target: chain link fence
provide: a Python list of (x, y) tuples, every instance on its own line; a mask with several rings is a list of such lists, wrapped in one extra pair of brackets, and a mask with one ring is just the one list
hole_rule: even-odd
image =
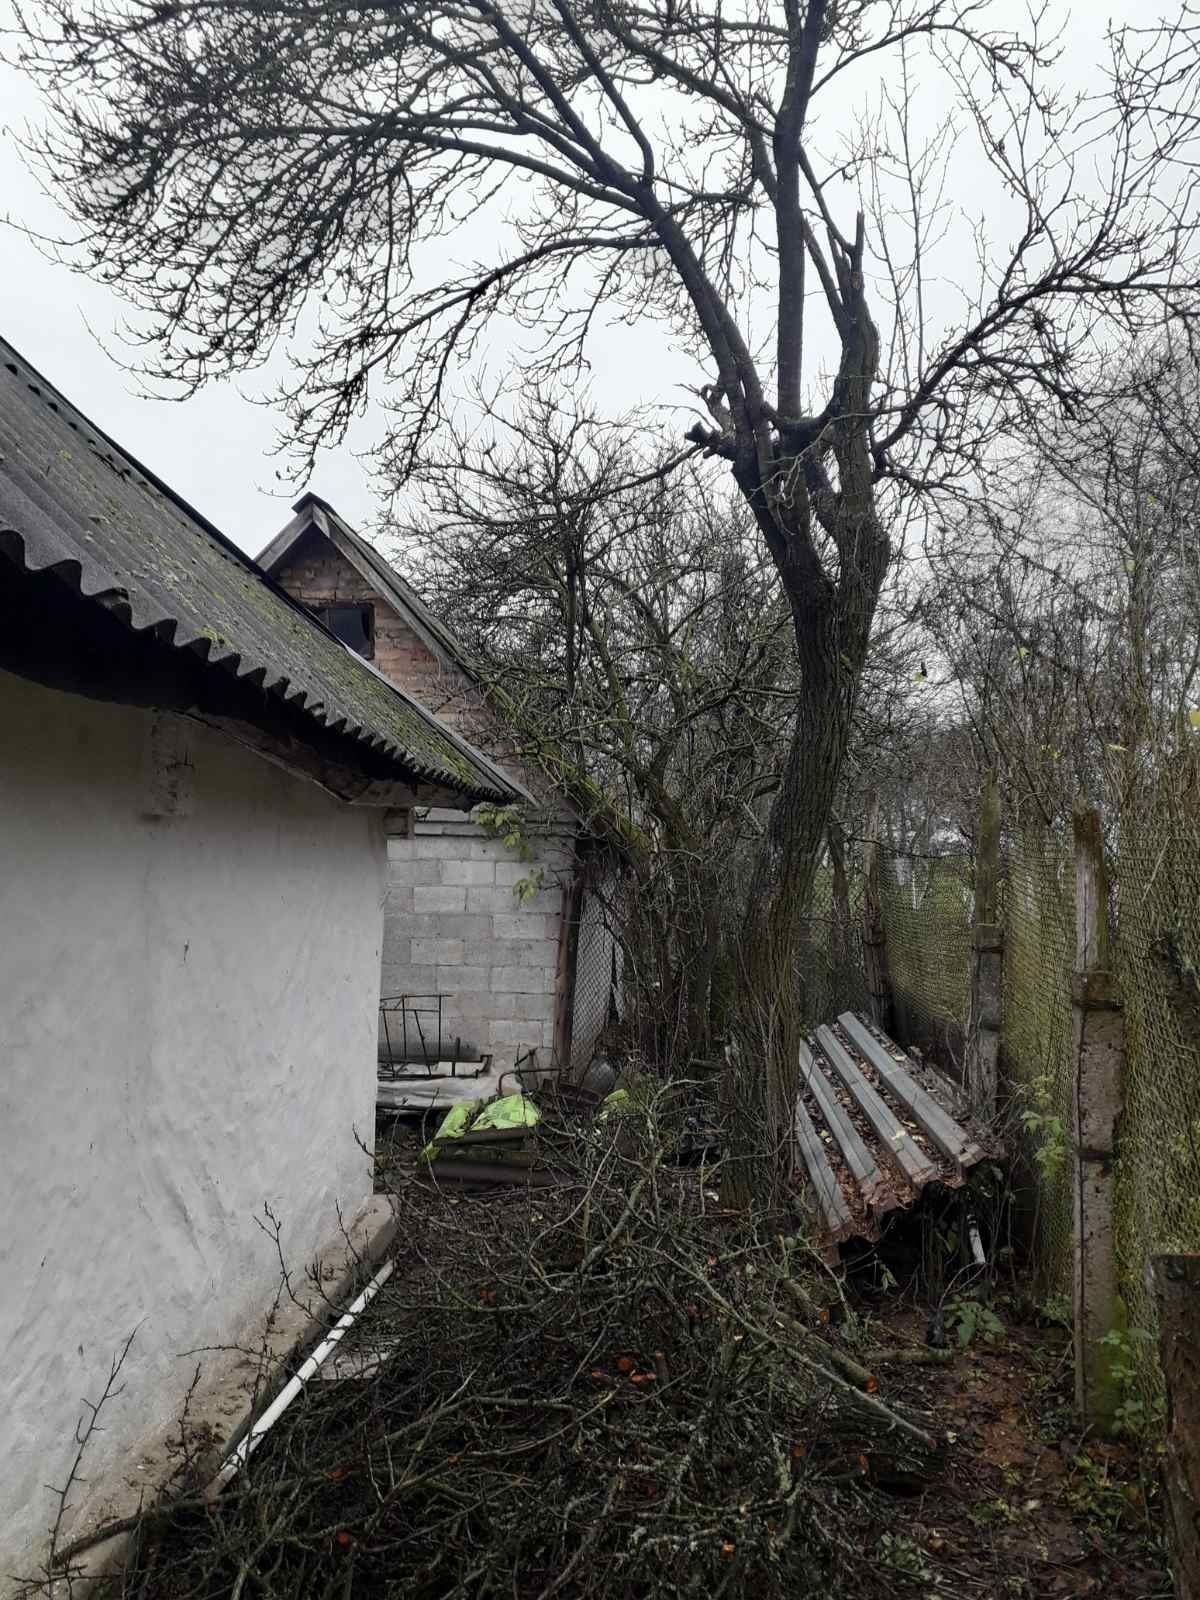
[(577, 1078), (618, 1027), (625, 1013), (625, 963), (621, 932), (624, 919), (621, 881), (614, 873), (589, 882), (575, 908), (576, 925), (572, 931), (574, 970), (572, 977), (569, 1043), (560, 1066)]
[[(1125, 1359), (1132, 1397), (1150, 1417), (1162, 1400), (1148, 1262), (1156, 1252), (1200, 1250), (1200, 759), (1191, 753), (1106, 819), (1112, 933), (1109, 954), (1124, 1012), (1125, 1058), (1115, 1171), (1116, 1246), (1120, 1296), (1127, 1315)], [(1013, 1168), (1041, 1295), (1063, 1313), (1070, 1307), (1075, 1239), (1073, 1108), (1078, 1068), (1072, 985), (1076, 956), (1074, 843), (1070, 817), (1011, 829), (1005, 835), (1000, 890), (1003, 949), (1001, 1091), (1012, 1103), (1018, 1142)], [(962, 1080), (971, 1000), (974, 873), (970, 854), (922, 855), (884, 849), (879, 852), (877, 887), (892, 1030), (900, 1043), (923, 1052)], [(849, 853), (843, 882), (827, 866), (818, 879), (801, 982), (806, 1018), (814, 1024), (870, 1003), (864, 940), (867, 888), (863, 851)]]
[(916, 1047), (961, 1081), (963, 1073), (971, 987), (971, 947), (974, 896), (972, 858), (962, 850), (938, 855), (881, 852), (879, 881), (886, 967), (891, 996), (894, 1029), (908, 1047)]
[[(879, 849), (875, 876), (882, 939), (881, 954), (895, 1034), (961, 1080), (970, 1002), (973, 899), (973, 861), (964, 850), (935, 854)], [(867, 848), (861, 839), (848, 848), (844, 874), (827, 864), (818, 872), (800, 978), (804, 1020), (815, 1027), (845, 1010), (866, 1011), (872, 1006), (865, 945), (868, 897)]]
[(1166, 774), (1157, 786), (1128, 803), (1122, 818), (1116, 886), (1116, 960), (1125, 1021), (1125, 1082), (1116, 1167), (1116, 1243), (1121, 1292), (1128, 1314), (1131, 1358), (1141, 1402), (1156, 1408), (1162, 1397), (1154, 1341), (1158, 1320), (1146, 1270), (1154, 1253), (1200, 1250), (1200, 762), (1190, 759)]
[(870, 1006), (863, 949), (864, 923), (864, 880), (861, 859), (850, 845), (845, 867), (836, 873), (829, 862), (818, 871), (806, 926), (799, 986), (804, 1023), (814, 1027), (847, 1010), (864, 1010)]
[(1070, 1301), (1074, 1228), (1070, 1141), (1075, 1070), (1071, 978), (1075, 960), (1074, 861), (1070, 829), (1031, 826), (1008, 837), (1002, 893), (1004, 937), (1001, 1060), (1004, 1083), (1024, 1121), (1025, 1134), (1013, 1168), (1034, 1243), (1034, 1261), (1043, 1295)]

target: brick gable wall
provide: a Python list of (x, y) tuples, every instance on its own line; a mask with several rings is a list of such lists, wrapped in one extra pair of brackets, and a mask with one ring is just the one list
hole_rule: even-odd
[(375, 613), (375, 666), (396, 685), (407, 692), (460, 735), (507, 768), (539, 797), (547, 788), (540, 775), (530, 772), (517, 756), (512, 739), (484, 705), (478, 688), (455, 665), (443, 663), (392, 607), (326, 539), (314, 530), (302, 541), (287, 564), (276, 572), (276, 579), (287, 592), (313, 609), (336, 603), (371, 603)]

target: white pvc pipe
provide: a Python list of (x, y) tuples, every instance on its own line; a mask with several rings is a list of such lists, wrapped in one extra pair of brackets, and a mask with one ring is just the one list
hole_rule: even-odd
[(268, 1408), (264, 1411), (229, 1455), (205, 1490), (205, 1498), (215, 1497), (238, 1472), (265, 1435), (336, 1348), (346, 1333), (391, 1276), (395, 1262), (389, 1259), (382, 1266), (320, 1344), (304, 1362)]
[(978, 1267), (984, 1267), (988, 1264), (977, 1223), (974, 1218), (968, 1218), (968, 1237), (974, 1259)]

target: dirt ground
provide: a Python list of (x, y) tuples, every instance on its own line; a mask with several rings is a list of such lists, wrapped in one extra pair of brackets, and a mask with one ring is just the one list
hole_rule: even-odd
[[(951, 1445), (944, 1471), (908, 1499), (891, 1493), (897, 1517), (880, 1539), (889, 1564), (925, 1592), (986, 1597), (1111, 1595), (1168, 1598), (1172, 1592), (1162, 1542), (1162, 1511), (1156, 1451), (1130, 1443), (1089, 1438), (1081, 1432), (1072, 1407), (1069, 1337), (1065, 1328), (1017, 1322), (1012, 1298), (998, 1292), (994, 1304), (998, 1324), (990, 1343), (978, 1336), (944, 1368), (888, 1368), (879, 1392), (930, 1414)], [(890, 1306), (884, 1296), (859, 1303), (877, 1340), (924, 1345), (928, 1309)]]

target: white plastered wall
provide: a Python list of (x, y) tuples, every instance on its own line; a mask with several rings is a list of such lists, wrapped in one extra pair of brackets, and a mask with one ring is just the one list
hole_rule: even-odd
[[(354, 1136), (372, 1141), (385, 848), (379, 814), (352, 809), (200, 726), (41, 688), (0, 671), (0, 1216), (0, 1575), (28, 1569), (55, 1509), (43, 1486), (65, 1480), (82, 1399), (102, 1390), (113, 1356), (137, 1329), (122, 1375), (124, 1391), (108, 1410), (73, 1499), (80, 1521), (136, 1504), (138, 1445), (173, 1422), (197, 1358), (179, 1353), (254, 1335), (279, 1281), (275, 1248), (256, 1222), (268, 1204), (282, 1225), (283, 1250), (297, 1273), (370, 1195), (370, 1166)], [(151, 728), (170, 750), (170, 771), (148, 758)], [(174, 816), (146, 816), (152, 807), (177, 807)]]

